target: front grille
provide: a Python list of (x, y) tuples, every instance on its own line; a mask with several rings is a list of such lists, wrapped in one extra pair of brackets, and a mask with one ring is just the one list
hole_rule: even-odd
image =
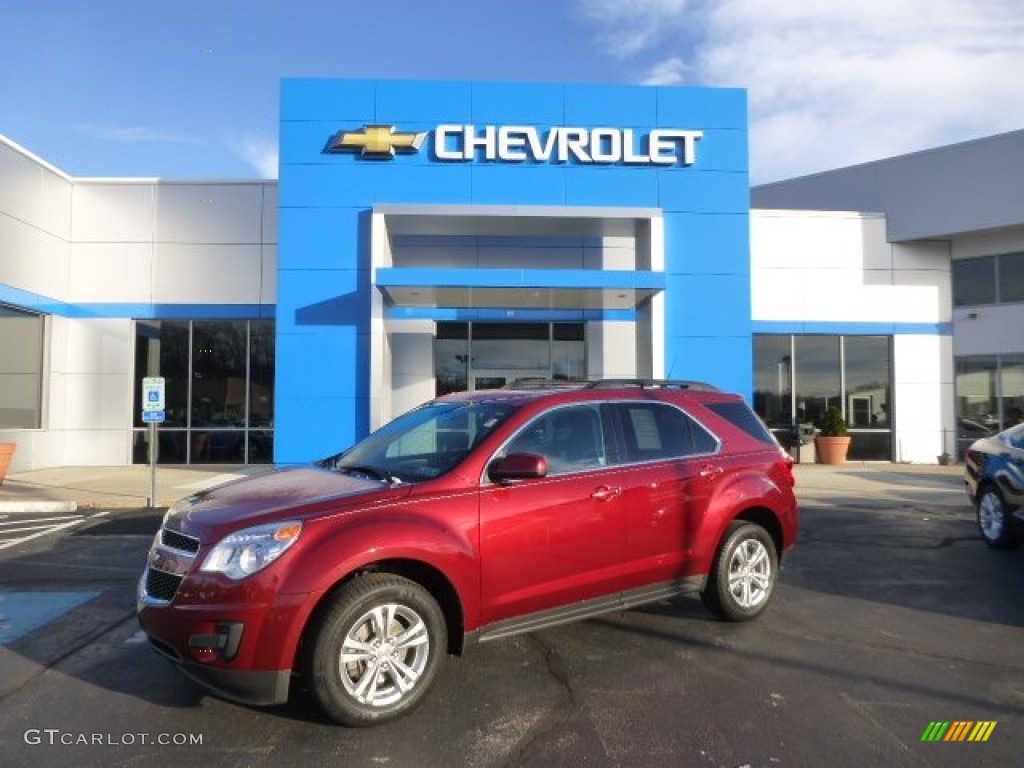
[(197, 553), (200, 545), (199, 539), (164, 528), (161, 533), (161, 542), (163, 545), (176, 550), (193, 554)]
[(154, 569), (150, 567), (147, 572), (145, 589), (148, 596), (160, 600), (171, 601), (175, 595), (183, 577)]

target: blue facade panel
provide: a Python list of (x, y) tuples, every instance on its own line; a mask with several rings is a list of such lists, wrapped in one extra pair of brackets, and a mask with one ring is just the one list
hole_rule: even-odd
[[(665, 375), (706, 380), (750, 394), (752, 369), (749, 250), (746, 93), (741, 90), (610, 85), (308, 80), (285, 80), (282, 87), (276, 418), (276, 460), (282, 464), (308, 461), (344, 447), (367, 432), (369, 421), (372, 286), (369, 265), (370, 211), (378, 204), (557, 206), (662, 209), (665, 223), (665, 274), (655, 281), (665, 294)], [(644, 155), (651, 130), (701, 131), (692, 164), (636, 160), (586, 162), (568, 150), (560, 158), (551, 131), (558, 128), (624, 130), (622, 143), (636, 139), (629, 151)], [(450, 135), (444, 147), (434, 145), (438, 125), (473, 125), (481, 142), (487, 126), (528, 126), (542, 157), (525, 150), (521, 135), (513, 153), (488, 158), (482, 145), (467, 159), (440, 158), (437, 150), (452, 152), (464, 138)], [(358, 146), (332, 149), (340, 133), (362, 134), (364, 126), (387, 126), (420, 144), (374, 155)], [(495, 309), (390, 308), (388, 317), (481, 317)], [(630, 317), (634, 314), (580, 310), (544, 311), (595, 320)], [(531, 311), (509, 310), (504, 317), (525, 320)]]

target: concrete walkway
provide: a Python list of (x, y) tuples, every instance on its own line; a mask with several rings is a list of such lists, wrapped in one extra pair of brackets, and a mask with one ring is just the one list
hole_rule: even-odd
[[(146, 507), (150, 505), (151, 472), (149, 466), (127, 466), (63, 467), (11, 473), (0, 487), (0, 512), (73, 512), (78, 509), (109, 509)], [(242, 466), (223, 466), (157, 467), (155, 507), (165, 507), (177, 500), (196, 492), (240, 477), (272, 471), (272, 466), (264, 465)]]
[[(99, 467), (64, 467), (12, 473), (0, 487), (0, 512), (73, 512), (79, 509), (141, 508), (149, 505), (150, 487), (150, 470), (148, 466)], [(922, 500), (952, 491), (960, 494), (951, 498), (950, 502), (967, 503), (962, 491), (963, 466), (949, 466), (873, 463), (849, 463), (839, 467), (805, 464), (796, 464), (797, 492), (802, 502), (824, 496), (870, 499), (894, 494), (921, 496)], [(185, 496), (239, 477), (266, 473), (274, 468), (268, 465), (238, 466), (193, 466), (188, 467), (160, 466), (156, 472), (156, 507), (164, 507)]]

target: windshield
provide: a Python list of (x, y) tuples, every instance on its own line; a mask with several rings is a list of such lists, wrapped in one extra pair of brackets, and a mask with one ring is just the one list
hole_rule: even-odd
[(502, 402), (458, 402), (429, 404), (409, 412), (386, 425), (343, 453), (325, 460), (321, 464), (329, 468), (366, 474), (391, 483), (423, 481), (437, 477), (452, 469), (517, 409), (518, 405)]

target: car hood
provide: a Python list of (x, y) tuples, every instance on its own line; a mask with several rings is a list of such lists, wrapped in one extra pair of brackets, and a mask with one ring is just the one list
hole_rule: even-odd
[[(409, 493), (411, 486), (394, 486), (363, 475), (338, 472), (314, 467), (302, 467), (277, 470), (263, 475), (231, 482), (183, 499), (170, 507), (166, 525), (171, 528), (185, 530), (199, 534), (221, 526), (249, 522), (253, 525), (291, 516), (304, 517), (312, 506), (331, 501), (343, 502), (351, 498), (377, 494), (384, 500), (403, 496)], [(358, 498), (363, 504), (370, 499)], [(339, 507), (332, 504), (332, 511)]]

